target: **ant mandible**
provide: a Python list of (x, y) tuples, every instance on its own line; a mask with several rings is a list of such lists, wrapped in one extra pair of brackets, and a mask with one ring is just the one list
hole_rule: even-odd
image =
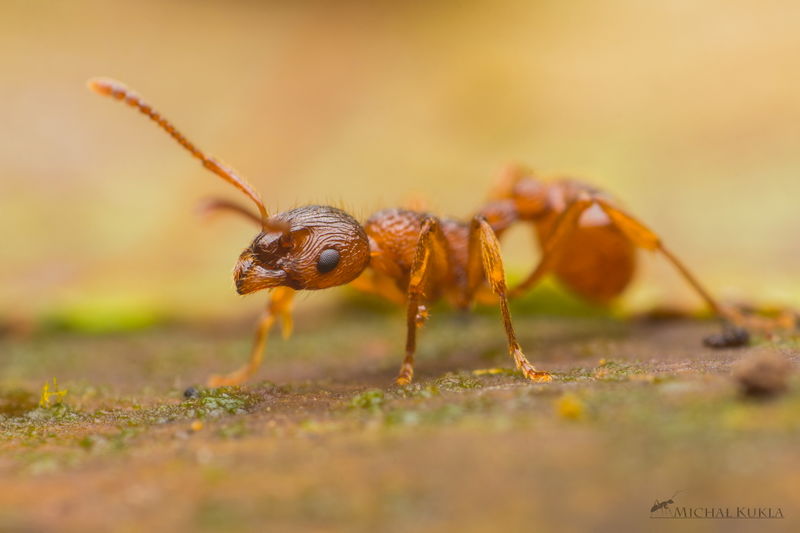
[[(232, 201), (212, 201), (206, 209), (235, 211), (259, 224), (261, 231), (240, 256), (234, 270), (235, 287), (240, 295), (271, 288), (270, 300), (259, 321), (248, 363), (230, 374), (209, 377), (209, 386), (236, 385), (248, 380), (260, 366), (267, 337), (279, 317), (285, 338), (292, 332), (291, 306), (295, 291), (322, 289), (352, 283), (355, 287), (406, 305), (407, 336), (404, 359), (395, 383), (402, 385), (412, 382), (417, 329), (428, 317), (427, 305), (443, 297), (458, 308), (466, 308), (486, 292), (486, 282), (499, 301), (510, 355), (523, 375), (534, 382), (549, 382), (552, 378), (549, 372), (537, 370), (526, 358), (515, 336), (507, 300), (529, 289), (549, 272), (585, 299), (603, 303), (620, 294), (630, 282), (635, 268), (635, 247), (662, 252), (717, 316), (741, 325), (745, 318), (737, 311), (722, 307), (650, 229), (616, 206), (608, 196), (584, 184), (570, 180), (542, 181), (520, 167), (510, 167), (492, 199), (468, 223), (407, 209), (385, 209), (374, 214), (362, 225), (345, 211), (331, 206), (309, 205), (270, 215), (256, 190), (228, 166), (197, 148), (160, 114), (121, 82), (105, 78), (89, 80), (88, 87), (94, 92), (120, 100), (146, 114), (212, 172), (244, 193), (257, 207), (258, 215)], [(540, 263), (520, 285), (509, 291), (506, 282), (498, 238), (515, 222), (532, 222), (542, 246)]]

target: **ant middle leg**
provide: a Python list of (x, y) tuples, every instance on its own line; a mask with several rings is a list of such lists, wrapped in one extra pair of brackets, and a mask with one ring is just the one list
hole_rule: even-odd
[(278, 287), (272, 290), (268, 305), (263, 311), (257, 327), (254, 341), (251, 350), (248, 362), (240, 368), (228, 374), (210, 376), (207, 383), (209, 387), (231, 386), (240, 384), (248, 380), (259, 368), (263, 359), (263, 354), (269, 334), (278, 316), (281, 320), (283, 337), (288, 338), (291, 334), (293, 324), (291, 310), (295, 290), (287, 287)]
[(444, 251), (444, 236), (441, 230), (438, 220), (432, 217), (426, 217), (423, 221), (420, 230), (410, 274), (407, 292), (407, 313), (406, 317), (407, 333), (405, 356), (398, 375), (395, 381), (397, 385), (406, 385), (410, 383), (414, 374), (414, 356), (416, 349), (416, 330), (424, 321), (427, 317), (427, 310), (422, 306), (432, 264), (438, 259), (445, 258)]
[(538, 382), (547, 382), (553, 379), (548, 372), (538, 370), (528, 361), (519, 344), (511, 320), (507, 298), (507, 289), (499, 241), (492, 228), (483, 216), (479, 215), (473, 218), (470, 229), (468, 256), (468, 294), (472, 296), (485, 277), (493, 291), (500, 298), (500, 306), (508, 341), (509, 352), (515, 362), (516, 367), (530, 380)]

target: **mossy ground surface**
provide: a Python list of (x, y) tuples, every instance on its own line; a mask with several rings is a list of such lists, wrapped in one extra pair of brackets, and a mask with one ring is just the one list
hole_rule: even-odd
[[(800, 514), (800, 384), (792, 378), (787, 393), (766, 402), (744, 399), (729, 374), (735, 360), (762, 352), (778, 352), (797, 362), (795, 341), (763, 342), (746, 349), (713, 351), (702, 347), (701, 338), (717, 328), (712, 322), (624, 322), (603, 318), (515, 318), (527, 356), (556, 375), (552, 384), (531, 384), (512, 372), (480, 373), (485, 368), (510, 368), (501, 325), (494, 314), (463, 316), (438, 314), (422, 332), (415, 384), (401, 388), (392, 385), (403, 347), (403, 320), (394, 314), (345, 312), (299, 320), (292, 340), (272, 339), (260, 377), (247, 386), (210, 391), (199, 387), (195, 398), (185, 399), (184, 389), (241, 363), (250, 339), (248, 323), (211, 327), (173, 327), (103, 336), (56, 333), (0, 340), (0, 530), (245, 531), (550, 531), (697, 530), (799, 530)], [(780, 507), (785, 519), (772, 521), (686, 520), (679, 522), (650, 519), (650, 506), (677, 493), (675, 504), (696, 507)], [(66, 394), (60, 404), (39, 408), (41, 386), (55, 376)]]

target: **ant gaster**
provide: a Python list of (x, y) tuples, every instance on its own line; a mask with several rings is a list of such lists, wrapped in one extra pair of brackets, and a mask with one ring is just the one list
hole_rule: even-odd
[[(280, 317), (285, 338), (292, 331), (291, 306), (295, 291), (323, 289), (348, 284), (406, 305), (407, 338), (405, 356), (395, 383), (406, 384), (412, 380), (417, 328), (428, 318), (427, 304), (443, 297), (459, 308), (467, 308), (491, 289), (500, 305), (510, 356), (526, 378), (540, 383), (552, 380), (550, 373), (536, 369), (525, 356), (517, 340), (508, 307), (508, 299), (529, 289), (550, 272), (577, 294), (589, 300), (604, 303), (621, 293), (629, 283), (635, 270), (635, 247), (661, 252), (717, 315), (738, 324), (745, 318), (735, 310), (721, 307), (653, 232), (619, 208), (607, 195), (574, 180), (542, 181), (521, 167), (510, 167), (491, 201), (467, 223), (407, 209), (389, 209), (373, 214), (363, 225), (344, 211), (335, 207), (308, 205), (270, 216), (258, 193), (231, 168), (197, 148), (167, 120), (122, 83), (109, 79), (94, 79), (87, 82), (91, 91), (118, 99), (146, 114), (204, 165), (203, 166), (244, 193), (257, 206), (258, 214), (225, 199), (209, 203), (206, 209), (234, 211), (258, 223), (261, 231), (237, 261), (234, 271), (235, 288), (241, 295), (271, 288), (269, 302), (260, 320), (248, 363), (233, 373), (209, 378), (209, 386), (242, 384), (259, 369), (268, 333)], [(517, 288), (507, 289), (498, 237), (515, 222), (533, 223), (543, 252), (539, 264)]]

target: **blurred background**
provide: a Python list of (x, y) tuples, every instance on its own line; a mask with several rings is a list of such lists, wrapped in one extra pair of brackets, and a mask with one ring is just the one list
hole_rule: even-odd
[[(789, 1), (676, 0), (669, 2), (608, 1), (406, 2), (187, 2), (36, 2), (3, 0), (0, 9), (0, 318), (31, 323), (60, 319), (100, 328), (143, 323), (166, 317), (205, 320), (256, 312), (264, 297), (241, 299), (232, 287), (231, 267), (255, 231), (237, 218), (198, 219), (193, 210), (208, 195), (241, 199), (238, 193), (206, 171), (164, 134), (131, 110), (86, 91), (86, 78), (102, 75), (119, 78), (141, 93), (197, 144), (234, 166), (260, 190), (272, 211), (320, 201), (344, 207), (362, 220), (375, 210), (424, 198), (433, 212), (467, 217), (478, 208), (499, 171), (510, 161), (528, 164), (547, 175), (570, 174), (610, 191), (654, 229), (714, 292), (726, 298), (785, 304), (800, 303), (800, 252), (795, 235), (800, 226), (800, 97), (800, 4)], [(643, 270), (620, 305), (633, 310), (659, 304), (700, 305), (677, 277), (660, 259), (643, 255)], [(519, 228), (505, 244), (509, 274), (520, 278), (537, 255), (527, 228)], [(300, 305), (314, 306), (337, 293), (311, 296)]]

